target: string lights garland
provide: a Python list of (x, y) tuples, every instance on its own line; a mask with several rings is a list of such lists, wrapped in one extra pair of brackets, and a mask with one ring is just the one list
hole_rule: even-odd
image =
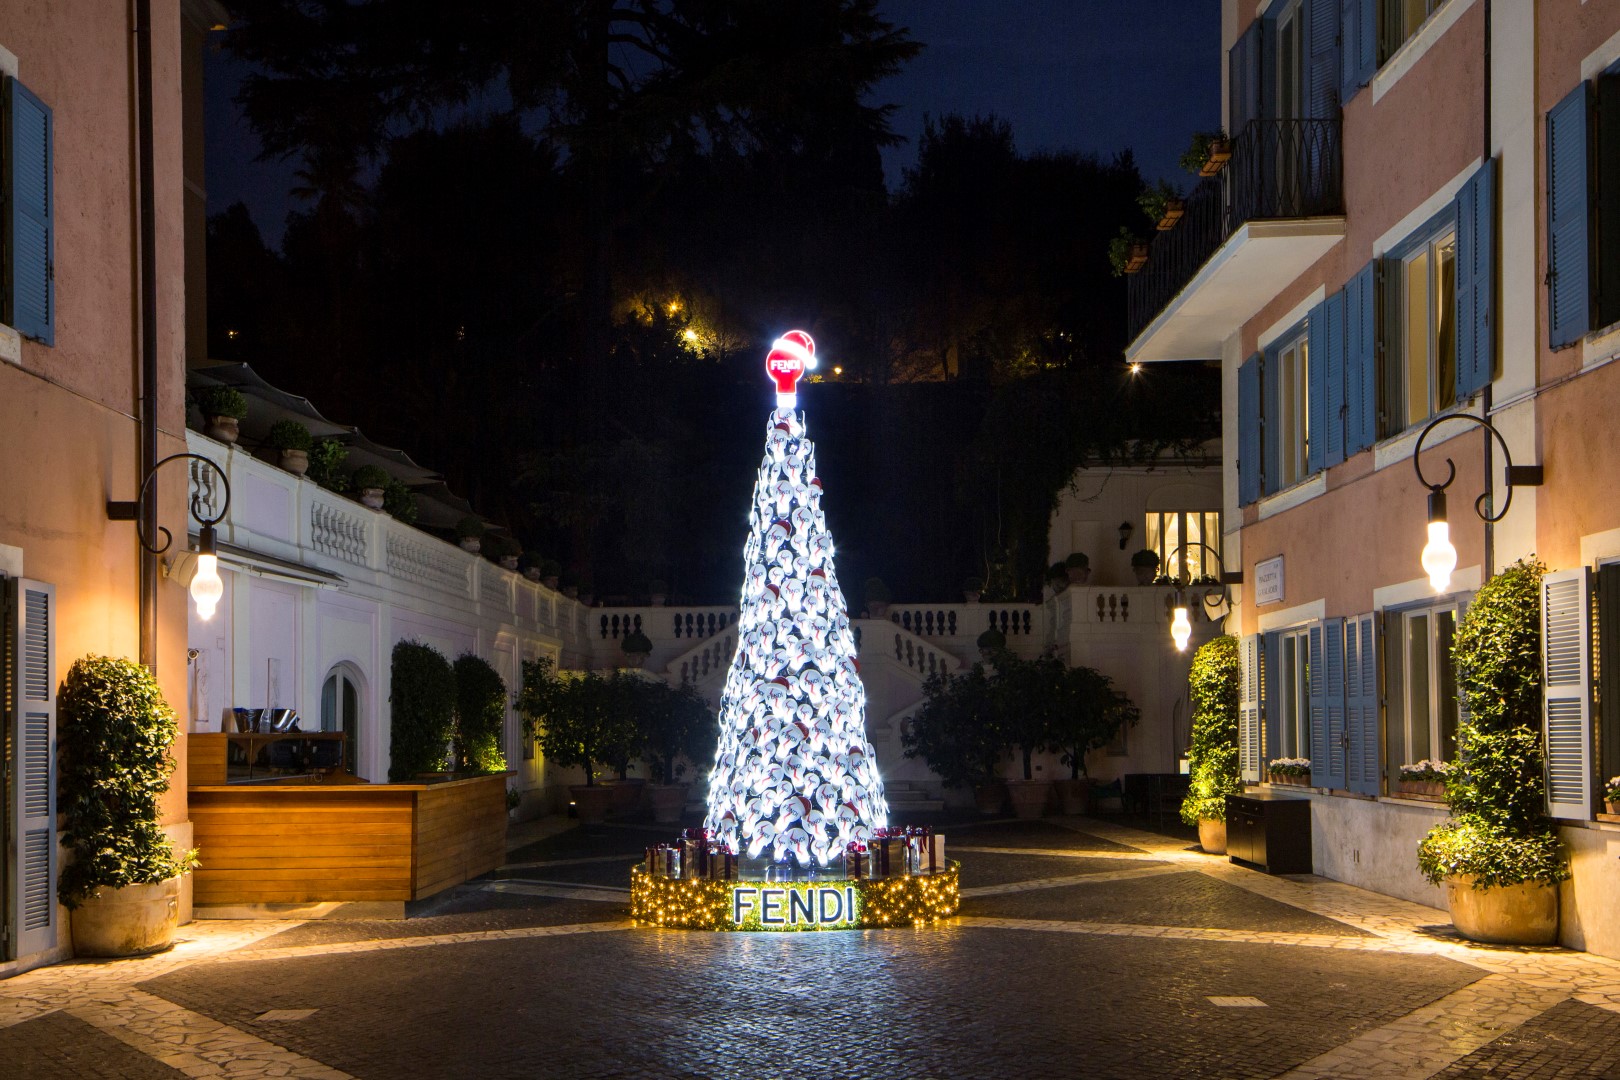
[[(931, 874), (908, 874), (890, 878), (847, 881), (772, 883), (654, 877), (639, 865), (631, 871), (631, 917), (638, 925), (722, 931), (813, 931), (833, 929), (929, 926), (956, 915), (960, 906), (959, 863), (951, 861), (944, 870)], [(761, 891), (781, 890), (784, 894), (823, 891), (854, 893), (856, 916), (840, 920), (794, 919), (790, 902), (784, 898), (776, 913), (780, 921), (766, 922), (764, 905), (738, 901), (738, 890), (746, 892), (745, 901)], [(744, 918), (737, 919), (740, 906)]]

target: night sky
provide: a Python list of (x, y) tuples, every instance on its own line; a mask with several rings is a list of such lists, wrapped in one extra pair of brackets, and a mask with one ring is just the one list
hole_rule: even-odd
[[(893, 129), (908, 140), (885, 155), (890, 188), (900, 184), (902, 169), (913, 161), (924, 115), (994, 113), (1011, 122), (1020, 151), (1076, 150), (1104, 155), (1131, 148), (1146, 178), (1187, 182), (1176, 161), (1193, 131), (1219, 126), (1219, 0), (884, 0), (882, 11), (927, 46), (898, 76), (881, 85), (876, 98), (897, 104)], [(279, 244), (286, 214), (292, 206), (293, 163), (255, 161), (259, 145), (231, 102), (243, 68), (218, 49), (208, 56), (207, 175), (210, 214), (243, 200), (270, 243)]]

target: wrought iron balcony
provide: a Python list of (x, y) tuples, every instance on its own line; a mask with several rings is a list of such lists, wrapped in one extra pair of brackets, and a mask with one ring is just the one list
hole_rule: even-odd
[(1128, 281), (1130, 337), (1134, 340), (1169, 305), (1205, 264), (1239, 229), (1252, 222), (1343, 216), (1344, 207), (1341, 128), (1339, 120), (1252, 120), (1234, 139), (1231, 160), (1219, 175), (1201, 180), (1185, 200), (1185, 214), (1175, 226), (1154, 236), (1146, 265)]

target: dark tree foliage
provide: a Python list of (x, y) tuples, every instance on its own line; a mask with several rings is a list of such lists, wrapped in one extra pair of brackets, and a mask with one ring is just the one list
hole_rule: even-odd
[(395, 645), (391, 657), (390, 736), (390, 782), (409, 782), (421, 773), (437, 772), (445, 767), (454, 726), (454, 712), (456, 704), (456, 680), (450, 664), (435, 648), (418, 642), (402, 641)]
[(1195, 826), (1202, 820), (1225, 822), (1225, 796), (1243, 793), (1238, 744), (1238, 715), (1240, 699), (1240, 642), (1235, 636), (1224, 635), (1207, 642), (1195, 654), (1189, 676), (1191, 707), (1191, 745), (1188, 753), (1190, 783), (1180, 811), (1184, 823)]
[(507, 765), (500, 746), (506, 711), (506, 687), (498, 672), (485, 660), (470, 653), (461, 656), (452, 665), (455, 687), (454, 762), (456, 771), (482, 773), (504, 772)]

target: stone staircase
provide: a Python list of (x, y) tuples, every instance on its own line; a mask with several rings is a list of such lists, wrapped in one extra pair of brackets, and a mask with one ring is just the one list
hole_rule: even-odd
[(926, 786), (916, 781), (897, 780), (884, 782), (884, 792), (889, 804), (891, 824), (906, 824), (914, 815), (944, 811), (944, 801), (934, 797)]

